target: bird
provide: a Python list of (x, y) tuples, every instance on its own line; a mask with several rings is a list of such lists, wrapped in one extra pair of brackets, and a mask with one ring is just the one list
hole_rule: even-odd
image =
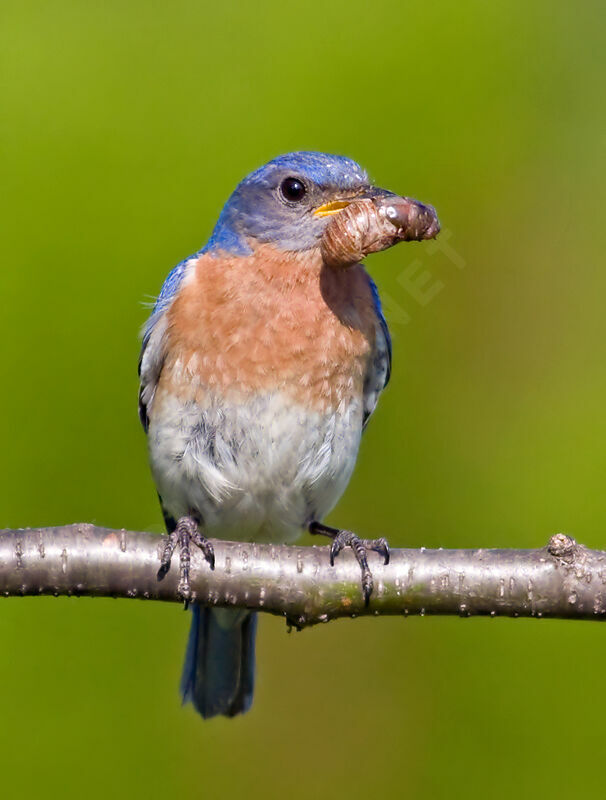
[[(167, 574), (176, 547), (180, 555), (179, 595), (188, 603), (192, 598), (189, 577), (191, 544), (200, 548), (212, 568), (216, 567), (211, 539), (291, 544), (305, 531), (331, 537), (331, 563), (346, 546), (352, 549), (361, 567), (362, 592), (368, 604), (373, 584), (367, 556), (370, 549), (389, 559), (386, 539), (362, 540), (352, 532), (325, 525), (322, 520), (337, 503), (352, 476), (362, 434), (391, 375), (392, 344), (376, 286), (362, 264), (327, 265), (320, 242), (331, 220), (356, 200), (396, 196), (372, 185), (364, 168), (346, 156), (300, 151), (278, 156), (243, 178), (226, 202), (207, 244), (169, 272), (143, 331), (139, 370), (139, 413), (147, 438), (151, 471), (159, 496), (168, 533), (158, 577)], [(254, 687), (256, 614), (246, 609), (206, 608), (192, 600), (193, 615), (181, 683), (181, 695), (206, 719), (219, 715), (232, 717), (251, 708)]]

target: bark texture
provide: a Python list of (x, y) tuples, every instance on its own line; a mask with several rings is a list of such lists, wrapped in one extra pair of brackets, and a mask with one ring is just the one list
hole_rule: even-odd
[[(556, 534), (545, 548), (533, 550), (465, 550), (395, 549), (387, 566), (377, 554), (368, 555), (375, 586), (369, 607), (365, 608), (360, 585), (360, 569), (351, 552), (344, 551), (331, 568), (327, 548), (261, 545), (214, 540), (216, 567), (212, 571), (200, 552), (193, 552), (190, 578), (195, 601), (207, 605), (245, 607), (284, 616), (297, 628), (341, 617), (369, 614), (440, 614), (551, 617), (602, 620), (606, 618), (606, 552), (587, 549), (564, 534)], [(42, 595), (79, 595), (140, 598), (178, 602), (178, 554), (163, 581), (157, 577), (165, 536), (77, 524), (59, 527), (0, 531), (0, 594), (7, 596)]]

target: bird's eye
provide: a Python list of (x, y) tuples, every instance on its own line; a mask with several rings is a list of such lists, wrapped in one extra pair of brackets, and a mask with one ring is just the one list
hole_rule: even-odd
[(284, 199), (288, 202), (298, 202), (302, 200), (307, 191), (305, 184), (300, 179), (293, 177), (288, 177), (281, 182), (280, 191)]

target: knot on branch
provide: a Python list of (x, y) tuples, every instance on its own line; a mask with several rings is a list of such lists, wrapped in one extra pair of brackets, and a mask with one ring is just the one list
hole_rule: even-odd
[(547, 549), (550, 554), (555, 557), (566, 570), (567, 574), (573, 574), (578, 581), (583, 581), (589, 584), (592, 580), (595, 567), (593, 560), (589, 558), (589, 552), (586, 547), (577, 543), (575, 539), (563, 533), (559, 533), (551, 537)]
[(551, 537), (547, 548), (549, 553), (555, 557), (563, 560), (570, 561), (574, 559), (576, 552), (580, 549), (575, 540), (575, 539), (563, 533), (558, 533)]

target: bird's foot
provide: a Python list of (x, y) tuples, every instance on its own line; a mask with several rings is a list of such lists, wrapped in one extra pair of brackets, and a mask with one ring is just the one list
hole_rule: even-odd
[(169, 571), (173, 554), (176, 547), (179, 546), (179, 580), (177, 591), (184, 601), (186, 609), (192, 596), (189, 580), (190, 568), (190, 546), (192, 542), (201, 549), (210, 567), (214, 570), (215, 562), (214, 550), (210, 541), (200, 533), (198, 523), (192, 516), (183, 516), (178, 521), (174, 530), (169, 535), (162, 554), (161, 565), (157, 575), (158, 580), (162, 580)]
[(330, 562), (333, 566), (335, 558), (346, 546), (351, 548), (360, 566), (362, 574), (362, 589), (366, 607), (368, 606), (374, 583), (371, 571), (368, 565), (367, 554), (369, 550), (375, 551), (384, 557), (384, 564), (389, 564), (390, 552), (388, 541), (384, 538), (369, 540), (360, 538), (351, 531), (334, 528), (315, 521), (309, 524), (309, 533), (314, 534), (325, 535), (332, 538), (332, 543), (330, 549)]

